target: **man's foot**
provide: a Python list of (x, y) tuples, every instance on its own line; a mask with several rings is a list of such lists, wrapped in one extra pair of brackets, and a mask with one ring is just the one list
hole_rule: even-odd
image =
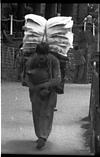
[(46, 139), (42, 138), (39, 138), (37, 141), (37, 147), (35, 148), (40, 149), (45, 146)]

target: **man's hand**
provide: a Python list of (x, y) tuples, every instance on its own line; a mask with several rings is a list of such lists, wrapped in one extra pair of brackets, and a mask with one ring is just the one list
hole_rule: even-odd
[(39, 89), (44, 88), (48, 88), (46, 89), (50, 88), (51, 83), (49, 82), (44, 82), (46, 83), (42, 83), (38, 85), (35, 86)]

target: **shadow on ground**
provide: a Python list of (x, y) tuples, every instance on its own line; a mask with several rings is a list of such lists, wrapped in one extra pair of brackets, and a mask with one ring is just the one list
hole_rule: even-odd
[[(2, 144), (1, 148), (3, 148), (3, 153), (6, 154), (10, 154), (8, 153), (13, 154), (48, 154), (48, 149), (51, 150), (52, 148), (52, 142), (48, 141), (47, 142), (46, 146), (45, 147), (40, 150), (37, 150), (36, 147), (37, 143), (36, 141), (24, 140), (14, 140), (7, 142), (4, 144)], [(46, 150), (45, 148), (46, 147)], [(2, 154), (2, 151), (1, 152)]]

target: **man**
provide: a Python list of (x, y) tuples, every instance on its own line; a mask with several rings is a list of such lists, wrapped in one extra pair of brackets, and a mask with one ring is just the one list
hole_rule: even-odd
[(17, 75), (17, 80), (20, 81), (21, 81), (21, 74), (23, 70), (23, 61), (22, 48), (22, 43), (19, 47), (18, 51), (16, 51), (16, 56), (15, 57), (16, 61)]
[(37, 144), (37, 148), (39, 149), (43, 147), (51, 131), (52, 127), (53, 117), (54, 113), (54, 109), (56, 105), (57, 101), (57, 95), (56, 90), (57, 86), (59, 86), (61, 80), (61, 76), (59, 60), (56, 57), (49, 53), (49, 48), (48, 44), (44, 43), (40, 43), (42, 44), (37, 45), (36, 49), (36, 53), (31, 56), (30, 57), (26, 63), (26, 81), (27, 85), (29, 88), (29, 94), (32, 105), (32, 110), (34, 125), (36, 136), (38, 137)]
[(74, 78), (74, 83), (82, 83), (83, 79), (82, 81), (83, 78), (84, 72), (84, 65), (86, 61), (85, 58), (82, 53), (81, 48), (80, 50), (77, 44), (74, 48), (73, 52), (74, 58), (75, 69)]

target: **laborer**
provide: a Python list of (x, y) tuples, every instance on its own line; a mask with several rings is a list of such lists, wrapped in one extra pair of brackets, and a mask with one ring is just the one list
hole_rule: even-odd
[(54, 113), (54, 109), (56, 105), (57, 101), (57, 95), (56, 90), (59, 85), (61, 81), (61, 77), (60, 64), (58, 59), (50, 53), (49, 52), (49, 48), (48, 44), (44, 43), (40, 43), (42, 44), (38, 44), (36, 48), (36, 53), (29, 57), (28, 61), (26, 63), (26, 81), (29, 88), (29, 94), (32, 105), (32, 110), (34, 125), (36, 136), (38, 137), (37, 144), (37, 148), (39, 149), (43, 147), (51, 131), (52, 127), (53, 117)]

